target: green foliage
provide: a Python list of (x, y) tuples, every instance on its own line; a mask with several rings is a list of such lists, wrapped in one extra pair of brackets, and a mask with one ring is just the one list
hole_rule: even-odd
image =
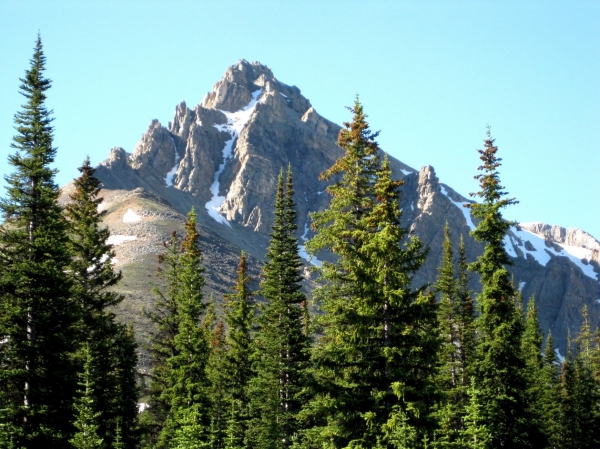
[(213, 449), (220, 449), (224, 447), (225, 441), (227, 405), (227, 398), (229, 393), (228, 384), (229, 377), (225, 370), (225, 359), (227, 352), (225, 328), (222, 320), (219, 320), (214, 328), (210, 341), (210, 352), (207, 364), (207, 379), (209, 383), (208, 395), (210, 403), (211, 417), (211, 427), (212, 439), (214, 440)]
[[(334, 253), (337, 258), (335, 263), (324, 262), (321, 273), (322, 283), (314, 294), (324, 313), (318, 323), (323, 335), (313, 352), (314, 368), (314, 397), (306, 407), (302, 415), (309, 430), (304, 432), (307, 445), (330, 447), (372, 447), (379, 443), (382, 429), (394, 415), (399, 423), (407, 416), (409, 427), (416, 429), (418, 442), (433, 428), (430, 411), (435, 396), (433, 381), (438, 341), (435, 312), (435, 297), (410, 288), (412, 275), (424, 261), (425, 253), (418, 239), (401, 227), (398, 189), (401, 183), (391, 179), (391, 172), (387, 158), (381, 163), (375, 134), (370, 131), (362, 106), (357, 100), (352, 110), (354, 119), (341, 130), (338, 145), (346, 152), (321, 177), (336, 180), (326, 189), (333, 197), (327, 210), (312, 214), (312, 227), (317, 233), (307, 246), (313, 254), (324, 248)], [(402, 401), (391, 391), (394, 384), (402, 385)]]
[(174, 449), (213, 449), (211, 443), (206, 440), (206, 436), (209, 432), (205, 425), (203, 424), (206, 420), (201, 411), (199, 404), (193, 404), (191, 407), (180, 410), (176, 419), (180, 425), (175, 432), (172, 442), (168, 447)]
[(479, 335), (475, 370), (485, 422), (492, 436), (492, 446), (530, 447), (537, 432), (535, 424), (529, 415), (526, 392), (525, 362), (521, 352), (521, 338), (523, 331), (522, 319), (515, 305), (515, 291), (506, 267), (511, 262), (504, 248), (504, 238), (511, 224), (502, 218), (501, 209), (517, 202), (513, 199), (507, 199), (500, 183), (498, 170), (501, 160), (496, 155), (497, 149), (488, 129), (484, 149), (479, 151), (482, 164), (479, 169), (482, 173), (476, 176), (480, 184), (480, 191), (472, 195), (481, 198), (483, 202), (471, 204), (472, 215), (480, 220), (472, 235), (475, 239), (485, 244), (483, 253), (469, 268), (481, 276), (482, 291), (478, 298), (480, 316), (477, 323)]
[[(256, 310), (256, 305), (252, 293), (249, 288), (250, 278), (247, 272), (247, 265), (246, 254), (242, 251), (237, 272), (237, 282), (233, 289), (234, 293), (225, 296), (224, 310), (225, 320), (228, 330), (227, 335), (221, 334), (225, 339), (222, 343), (223, 350), (221, 354), (214, 344), (211, 358), (221, 357), (213, 370), (212, 383), (214, 389), (222, 388), (223, 390), (218, 396), (219, 400), (213, 400), (213, 416), (216, 420), (222, 435), (219, 439), (219, 447), (236, 447), (244, 442), (248, 424), (249, 414), (248, 405), (249, 401), (248, 392), (248, 385), (253, 375), (251, 358), (252, 348), (252, 333)], [(217, 332), (213, 340), (217, 341)]]
[(575, 353), (573, 353), (571, 339), (569, 338), (566, 359), (563, 363), (561, 377), (561, 393), (559, 409), (558, 426), (559, 433), (558, 442), (561, 448), (566, 449), (588, 447), (595, 447), (600, 444), (599, 431), (600, 419), (598, 413), (598, 386), (594, 379), (594, 371), (592, 363), (593, 337), (590, 328), (587, 309), (583, 309), (584, 319), (576, 340)]
[(538, 320), (538, 314), (533, 296), (528, 302), (525, 318), (525, 324), (523, 333), (521, 350), (525, 361), (524, 375), (527, 383), (526, 400), (529, 405), (529, 413), (533, 422), (533, 429), (538, 429), (539, 433), (532, 440), (533, 447), (543, 448), (547, 447), (548, 441), (548, 434), (543, 430), (548, 423), (549, 417), (544, 414), (543, 404), (546, 386), (544, 382), (543, 369), (543, 360), (542, 347), (543, 337)]
[(76, 398), (74, 406), (76, 413), (76, 418), (74, 424), (77, 430), (74, 436), (70, 441), (75, 449), (99, 449), (103, 447), (103, 440), (99, 435), (99, 423), (101, 420), (101, 412), (96, 412), (94, 405), (94, 386), (93, 381), (94, 375), (92, 371), (92, 362), (93, 360), (89, 345), (85, 344), (83, 348), (84, 364), (83, 370), (79, 384), (80, 388), (78, 392), (79, 396)]
[[(181, 417), (188, 416), (195, 424), (183, 433), (193, 430), (194, 435), (202, 429), (206, 432), (209, 426), (209, 417), (204, 413), (187, 416), (185, 411), (192, 407), (205, 411), (209, 407), (208, 392), (208, 382), (206, 370), (209, 353), (209, 345), (206, 329), (201, 323), (207, 305), (203, 302), (202, 288), (204, 283), (201, 252), (198, 247), (199, 237), (196, 227), (196, 215), (192, 209), (185, 225), (186, 234), (180, 244), (175, 233), (160, 260), (164, 267), (160, 272), (167, 282), (166, 292), (156, 291), (159, 297), (154, 310), (147, 314), (157, 327), (157, 332), (153, 335), (151, 348), (154, 364), (150, 389), (151, 398), (147, 426), (147, 444), (159, 448), (171, 447), (171, 442), (182, 425)], [(205, 435), (202, 441), (206, 442), (209, 436)]]
[[(81, 311), (81, 318), (78, 324), (78, 340), (86, 343), (86, 348), (91, 354), (93, 381), (95, 386), (93, 403), (96, 411), (102, 411), (102, 419), (98, 422), (99, 428), (98, 432), (104, 441), (104, 447), (111, 447), (118, 421), (123, 435), (122, 444), (127, 448), (137, 447), (137, 409), (136, 366), (137, 362), (136, 345), (132, 330), (119, 323), (110, 308), (121, 302), (123, 297), (110, 290), (121, 280), (121, 273), (115, 273), (111, 260), (115, 255), (111, 245), (107, 243), (110, 231), (101, 224), (106, 212), (98, 212), (100, 183), (94, 175), (95, 169), (91, 167), (88, 157), (79, 169), (81, 175), (74, 182), (75, 191), (70, 196), (71, 201), (65, 208), (70, 230), (69, 248), (71, 255), (69, 273), (73, 283), (72, 293)], [(78, 362), (81, 367), (86, 360), (79, 358)]]
[(477, 388), (475, 379), (471, 378), (470, 388), (468, 390), (469, 403), (465, 406), (464, 426), (461, 432), (462, 447), (470, 449), (486, 449), (491, 447), (492, 436), (485, 422), (483, 410), (483, 406), (480, 401), (480, 392)]
[(247, 434), (249, 445), (266, 449), (289, 447), (298, 427), (296, 416), (301, 406), (300, 394), (305, 382), (304, 374), (308, 360), (309, 337), (304, 333), (304, 310), (302, 306), (306, 299), (301, 289), (300, 259), (298, 253), (296, 214), (291, 170), (289, 169), (284, 189), (283, 171), (279, 176), (275, 204), (275, 217), (265, 263), (262, 272), (261, 293), (265, 300), (261, 315), (258, 319), (258, 327), (254, 342), (253, 368), (256, 374), (251, 380), (249, 387), (251, 422)]
[(540, 411), (544, 419), (542, 430), (548, 442), (548, 447), (559, 447), (559, 418), (561, 398), (561, 382), (559, 374), (559, 370), (551, 333), (549, 333), (546, 342), (546, 346), (544, 351), (543, 364), (540, 379), (540, 388), (542, 392), (542, 396), (540, 406)]
[(0, 208), (4, 222), (0, 232), (0, 331), (4, 342), (0, 347), (0, 407), (4, 409), (1, 423), (11, 434), (17, 447), (36, 448), (45, 447), (66, 448), (73, 429), (70, 418), (72, 414), (72, 400), (76, 393), (77, 379), (70, 355), (75, 348), (76, 337), (74, 324), (78, 317), (71, 296), (71, 284), (67, 274), (69, 260), (67, 226), (58, 202), (59, 190), (54, 181), (56, 171), (50, 168), (57, 151), (53, 146), (53, 133), (51, 112), (45, 107), (46, 93), (52, 82), (43, 76), (45, 61), (41, 39), (38, 35), (30, 67), (21, 81), (20, 92), (25, 98), (25, 103), (14, 118), (16, 132), (11, 147), (17, 151), (7, 158), (14, 171), (6, 177), (6, 197), (0, 200)]

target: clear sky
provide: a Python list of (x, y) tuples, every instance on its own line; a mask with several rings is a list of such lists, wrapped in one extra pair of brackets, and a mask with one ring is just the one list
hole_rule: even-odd
[(63, 184), (77, 175), (76, 168), (88, 154), (95, 165), (107, 157), (112, 146), (120, 146), (131, 152), (153, 117), (166, 125), (181, 99), (194, 107), (230, 65), (242, 58), (267, 64), (281, 82), (298, 86), (320, 114), (337, 123), (350, 119), (346, 108), (359, 93), (373, 129), (380, 130), (380, 147), (414, 168), (433, 164), (440, 179), (464, 195), (476, 190), (477, 149), (482, 147), (486, 124), (490, 124), (503, 161), (500, 178), (508, 193), (521, 203), (506, 210), (505, 217), (523, 222), (538, 221), (583, 229), (600, 239), (600, 145), (600, 1), (451, 1), (312, 1), (198, 1), (120, 1), (0, 0), (0, 174), (7, 174), (6, 155), (12, 152), (13, 116), (23, 102), (18, 93), (19, 80), (28, 66), (37, 32), (41, 32), (47, 60), (47, 74), (53, 81), (47, 105), (54, 110), (59, 184)]

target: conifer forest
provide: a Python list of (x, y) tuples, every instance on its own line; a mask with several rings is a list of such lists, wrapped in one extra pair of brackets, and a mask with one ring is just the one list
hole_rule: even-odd
[[(380, 149), (358, 96), (337, 141), (345, 154), (320, 176), (329, 182), (329, 208), (311, 214), (311, 228), (316, 234), (306, 245), (309, 255), (327, 251), (336, 257), (316, 270), (319, 284), (311, 296), (304, 293), (292, 168), (281, 171), (273, 193), (274, 221), (257, 292), (251, 289), (247, 255), (240, 253), (236, 282), (224, 298), (203, 295), (205, 279), (196, 212), (190, 209), (182, 236), (174, 231), (157, 264), (165, 287), (156, 289), (155, 306), (144, 311), (154, 326), (147, 349), (153, 365), (149, 381), (143, 384), (137, 371), (138, 344), (132, 327), (118, 321), (113, 308), (124, 299), (112, 289), (122, 278), (110, 262), (114, 254), (100, 209), (100, 184), (88, 159), (82, 162), (68, 205), (59, 206), (60, 188), (55, 182), (52, 112), (44, 105), (51, 81), (44, 77), (45, 59), (40, 36), (19, 89), (25, 100), (14, 119), (15, 130), (5, 191), (0, 200), (0, 448), (13, 449), (193, 449), (371, 449), (600, 448), (600, 333), (590, 325), (584, 308), (582, 328), (571, 336), (565, 360), (558, 360), (551, 336), (541, 332), (534, 299), (522, 297), (506, 267), (511, 263), (502, 241), (512, 223), (502, 218), (504, 209), (515, 203), (500, 182), (498, 149), (488, 127), (479, 159), (477, 202), (468, 205), (479, 224), (471, 234), (484, 248), (475, 261), (468, 263), (461, 236), (451, 235), (447, 226), (436, 284), (415, 286), (412, 278), (427, 257), (428, 249), (400, 223), (402, 182), (394, 179), (387, 157)], [(480, 278), (481, 294), (470, 291), (469, 278)], [(137, 406), (142, 396), (149, 405), (141, 413)]]

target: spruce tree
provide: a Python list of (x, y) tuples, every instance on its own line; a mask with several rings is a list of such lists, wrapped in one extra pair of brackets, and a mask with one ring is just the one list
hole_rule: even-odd
[(457, 278), (454, 267), (454, 258), (448, 222), (444, 229), (444, 240), (442, 250), (442, 260), (438, 272), (435, 288), (439, 295), (438, 319), (441, 344), (439, 355), (439, 371), (437, 377), (437, 385), (442, 395), (438, 413), (440, 423), (442, 439), (450, 444), (455, 441), (462, 426), (461, 418), (465, 404), (465, 392), (461, 383), (462, 372), (460, 350), (462, 349), (458, 334), (459, 330), (457, 313), (458, 305), (458, 291)]
[(543, 335), (538, 320), (538, 313), (533, 296), (528, 302), (525, 318), (521, 349), (525, 360), (525, 368), (524, 373), (528, 387), (526, 393), (530, 416), (533, 422), (533, 431), (537, 431), (538, 435), (532, 434), (532, 446), (538, 448), (546, 448), (548, 443), (548, 435), (543, 431), (548, 419), (544, 414), (543, 409), (544, 386), (543, 377), (543, 356), (542, 349)]
[(303, 311), (301, 305), (306, 299), (301, 290), (300, 258), (298, 252), (297, 229), (291, 170), (289, 168), (285, 188), (282, 171), (279, 176), (275, 202), (275, 217), (265, 263), (262, 272), (261, 293), (265, 301), (258, 324), (255, 340), (254, 369), (256, 373), (249, 386), (251, 420), (247, 434), (249, 446), (267, 449), (289, 447), (298, 430), (297, 415), (301, 404), (300, 393), (304, 383), (304, 373), (308, 358), (308, 337), (304, 334)]
[(16, 134), (10, 147), (17, 151), (7, 159), (15, 171), (5, 177), (7, 184), (6, 196), (0, 202), (4, 223), (0, 231), (0, 333), (4, 342), (0, 345), (0, 409), (4, 410), (1, 423), (13, 428), (17, 447), (32, 448), (66, 448), (73, 431), (72, 422), (72, 402), (76, 392), (77, 381), (71, 357), (76, 341), (74, 323), (77, 318), (77, 309), (71, 299), (71, 284), (67, 274), (69, 259), (67, 229), (62, 210), (58, 203), (59, 190), (54, 180), (56, 170), (50, 168), (56, 154), (53, 142), (52, 112), (45, 107), (46, 93), (52, 82), (44, 77), (45, 61), (41, 39), (38, 35), (30, 67), (21, 80), (20, 92), (25, 98), (25, 103), (15, 117)]
[(469, 449), (487, 449), (492, 439), (492, 436), (486, 424), (481, 402), (480, 401), (480, 392), (477, 388), (475, 378), (471, 378), (470, 388), (467, 390), (469, 399), (468, 403), (465, 407), (464, 425), (461, 431), (461, 438), (462, 448)]
[(227, 408), (227, 442), (228, 447), (244, 441), (248, 426), (249, 411), (248, 406), (249, 401), (248, 390), (250, 380), (253, 376), (251, 355), (252, 351), (252, 333), (254, 325), (256, 312), (256, 306), (254, 298), (249, 286), (251, 279), (247, 272), (247, 263), (246, 254), (242, 251), (237, 272), (237, 284), (233, 287), (234, 293), (225, 296), (224, 313), (228, 330), (226, 338), (227, 353), (224, 358), (224, 364), (222, 372), (227, 388), (227, 398), (224, 404)]
[[(201, 325), (201, 321), (206, 308), (203, 298), (202, 289), (205, 283), (203, 275), (202, 258), (199, 246), (199, 236), (196, 226), (196, 215), (192, 208), (185, 225), (185, 236), (181, 243), (181, 250), (177, 257), (176, 287), (175, 302), (177, 318), (177, 326), (173, 340), (174, 353), (166, 359), (166, 384), (161, 396), (168, 404), (168, 414), (158, 440), (158, 447), (170, 447), (171, 440), (182, 425), (180, 419), (188, 417), (188, 409), (207, 410), (209, 405), (208, 398), (208, 382), (206, 372), (209, 350), (206, 334)], [(206, 435), (200, 442), (207, 442), (209, 423), (205, 412), (194, 416), (194, 426), (201, 428), (204, 424)]]
[(149, 343), (147, 348), (151, 357), (152, 370), (150, 376), (148, 410), (142, 416), (142, 425), (144, 433), (143, 447), (155, 447), (170, 410), (170, 401), (168, 396), (165, 392), (169, 384), (169, 368), (166, 361), (176, 354), (174, 340), (179, 328), (179, 318), (176, 296), (178, 291), (177, 274), (179, 267), (179, 256), (180, 240), (175, 232), (173, 232), (170, 241), (164, 243), (165, 252), (158, 257), (159, 265), (157, 274), (165, 281), (166, 285), (164, 289), (155, 288), (154, 292), (157, 298), (153, 308), (144, 310), (145, 316), (154, 324), (154, 328), (150, 333)]
[(94, 392), (95, 386), (93, 382), (95, 376), (93, 372), (93, 357), (89, 345), (85, 344), (83, 348), (84, 365), (79, 384), (80, 388), (78, 392), (79, 396), (76, 399), (74, 407), (76, 411), (76, 415), (74, 424), (77, 430), (74, 436), (70, 441), (75, 449), (100, 449), (104, 447), (103, 440), (100, 436), (99, 430), (102, 413), (97, 411), (94, 402), (95, 397)]
[[(312, 254), (324, 248), (335, 254), (335, 263), (324, 262), (321, 275), (323, 283), (314, 294), (324, 313), (318, 320), (323, 335), (313, 353), (314, 367), (314, 397), (302, 412), (308, 428), (304, 433), (306, 446), (314, 447), (374, 447), (378, 444), (392, 445), (392, 435), (416, 432), (419, 443), (433, 430), (430, 409), (434, 398), (433, 379), (438, 340), (436, 330), (435, 297), (411, 288), (412, 275), (423, 262), (425, 255), (420, 242), (400, 226), (399, 187), (401, 183), (392, 179), (388, 158), (381, 164), (375, 133), (370, 130), (362, 106), (357, 100), (352, 110), (354, 119), (341, 130), (338, 144), (345, 152), (321, 177), (336, 180), (326, 190), (333, 196), (329, 208), (311, 216), (316, 235), (307, 245)], [(380, 441), (384, 432), (389, 441)]]
[(223, 321), (219, 320), (214, 328), (213, 332), (210, 339), (210, 352), (207, 363), (207, 378), (209, 385), (208, 393), (210, 404), (210, 415), (212, 439), (214, 440), (213, 449), (222, 449), (225, 444), (225, 438), (226, 434), (228, 405), (227, 398), (228, 393), (227, 389), (228, 377), (225, 371), (225, 359), (227, 352), (225, 327)]
[(351, 442), (355, 444), (368, 438), (371, 443), (375, 441), (378, 430), (369, 428), (364, 418), (365, 413), (372, 412), (375, 398), (371, 395), (372, 363), (377, 360), (381, 362), (380, 354), (375, 354), (371, 342), (375, 338), (372, 318), (361, 309), (363, 299), (366, 294), (362, 281), (367, 260), (362, 260), (361, 250), (367, 236), (364, 216), (372, 211), (375, 196), (374, 187), (376, 171), (380, 164), (376, 135), (370, 129), (362, 106), (357, 98), (352, 108), (353, 120), (344, 124), (338, 139), (338, 145), (345, 153), (327, 170), (321, 174), (321, 179), (335, 181), (325, 189), (332, 197), (328, 209), (311, 214), (312, 227), (317, 233), (307, 244), (307, 250), (313, 254), (326, 247), (337, 257), (334, 263), (324, 261), (320, 274), (323, 282), (314, 292), (316, 303), (320, 305), (324, 315), (318, 317), (318, 329), (324, 333), (313, 352), (313, 398), (303, 411), (305, 422), (304, 440), (307, 446), (320, 447), (328, 443), (333, 448), (345, 447)]
[(470, 233), (478, 241), (484, 243), (484, 253), (469, 267), (481, 276), (482, 291), (478, 298), (479, 307), (477, 360), (475, 366), (483, 416), (491, 434), (493, 447), (531, 447), (535, 432), (526, 401), (527, 381), (525, 375), (525, 362), (521, 353), (522, 320), (515, 307), (515, 291), (507, 267), (511, 263), (504, 247), (504, 238), (512, 223), (503, 219), (501, 210), (517, 201), (505, 198), (506, 193), (500, 183), (498, 168), (502, 160), (496, 156), (497, 150), (488, 128), (487, 138), (484, 143), (484, 149), (479, 151), (482, 164), (478, 169), (482, 172), (475, 177), (480, 182), (480, 191), (471, 195), (481, 198), (482, 202), (471, 204), (472, 215), (480, 220), (476, 229)]
[(540, 409), (544, 420), (542, 430), (548, 442), (548, 446), (552, 448), (559, 447), (560, 436), (559, 417), (561, 398), (561, 383), (558, 363), (556, 361), (556, 355), (551, 333), (549, 332), (546, 339), (540, 383), (542, 394)]
[(584, 321), (575, 341), (575, 351), (573, 351), (570, 337), (569, 337), (566, 360), (563, 362), (561, 378), (561, 397), (559, 411), (559, 443), (561, 448), (568, 449), (578, 447), (596, 447), (600, 443), (598, 435), (599, 429), (597, 385), (595, 384), (591, 362), (591, 343), (592, 335), (590, 329), (587, 309), (584, 309)]
[(100, 182), (94, 175), (95, 171), (87, 158), (79, 169), (81, 175), (74, 182), (75, 191), (70, 196), (71, 201), (66, 207), (66, 216), (69, 222), (70, 234), (69, 246), (71, 257), (69, 271), (73, 284), (73, 295), (81, 311), (78, 340), (85, 343), (92, 356), (95, 389), (94, 406), (102, 415), (98, 431), (108, 448), (112, 443), (117, 423), (120, 422), (125, 447), (135, 447), (137, 443), (137, 432), (136, 345), (132, 332), (118, 322), (110, 308), (120, 303), (124, 298), (111, 289), (121, 280), (121, 273), (113, 270), (114, 251), (108, 243), (109, 231), (101, 222), (107, 211), (97, 211), (102, 200), (99, 196)]

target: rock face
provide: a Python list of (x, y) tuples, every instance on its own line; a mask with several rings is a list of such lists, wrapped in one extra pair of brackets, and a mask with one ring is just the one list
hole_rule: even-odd
[[(162, 251), (161, 242), (169, 238), (170, 229), (181, 229), (185, 214), (194, 206), (203, 229), (205, 258), (210, 292), (220, 295), (228, 290), (235, 277), (235, 262), (242, 249), (259, 261), (263, 258), (271, 227), (275, 186), (278, 174), (290, 164), (294, 173), (300, 243), (311, 237), (308, 212), (324, 209), (329, 201), (325, 182), (319, 180), (319, 174), (331, 166), (343, 151), (335, 144), (341, 127), (319, 115), (297, 87), (279, 82), (267, 66), (242, 60), (231, 67), (199, 104), (191, 109), (183, 102), (176, 106), (173, 120), (165, 127), (154, 119), (131, 155), (120, 148), (111, 149), (109, 158), (98, 166), (97, 175), (103, 183), (109, 212), (107, 222), (114, 234), (136, 236), (117, 245), (117, 264), (126, 274), (154, 273), (155, 255)], [(512, 270), (525, 298), (534, 295), (540, 308), (541, 325), (546, 330), (551, 329), (564, 354), (567, 330), (576, 331), (581, 321), (581, 307), (587, 304), (593, 324), (600, 324), (600, 285), (599, 281), (600, 243), (586, 232), (531, 222), (512, 228), (504, 243), (514, 261)], [(431, 250), (424, 266), (415, 277), (416, 284), (434, 283), (439, 263), (444, 224), (448, 222), (456, 248), (461, 235), (465, 240), (468, 260), (473, 261), (483, 248), (468, 235), (476, 224), (463, 204), (470, 202), (437, 178), (433, 167), (427, 166), (418, 171), (391, 157), (393, 176), (405, 181), (402, 191), (403, 224), (418, 236)], [(126, 288), (128, 297), (122, 308), (128, 318), (140, 321), (138, 310), (125, 311), (131, 302), (149, 303), (153, 298), (144, 282)], [(134, 222), (122, 222), (129, 209), (140, 219)], [(470, 282), (474, 291), (479, 290), (478, 281), (474, 275)], [(307, 279), (307, 290), (313, 288)], [(260, 271), (256, 262), (255, 275)]]

